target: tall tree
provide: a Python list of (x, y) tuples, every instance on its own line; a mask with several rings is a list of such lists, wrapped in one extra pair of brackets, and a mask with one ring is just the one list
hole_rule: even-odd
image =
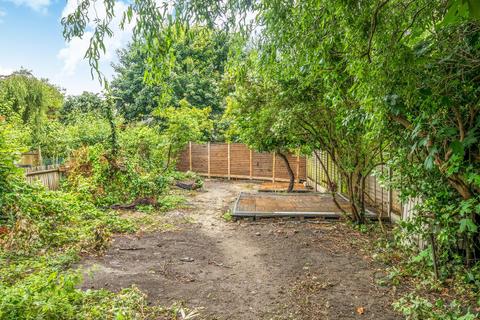
[(102, 110), (105, 103), (104, 99), (97, 94), (89, 92), (83, 92), (82, 94), (75, 96), (67, 96), (65, 101), (60, 111), (61, 119), (64, 122), (68, 122), (70, 118), (74, 118), (77, 117), (78, 113), (83, 114), (91, 112), (98, 112)]
[(173, 39), (172, 48), (172, 59), (164, 62), (172, 65), (170, 68), (163, 69), (164, 72), (156, 82), (146, 81), (145, 73), (149, 70), (146, 59), (148, 55), (142, 42), (131, 44), (128, 48), (118, 51), (119, 63), (113, 66), (117, 74), (111, 85), (117, 102), (117, 109), (127, 120), (144, 119), (150, 117), (150, 113), (158, 106), (179, 106), (181, 100), (185, 100), (194, 107), (202, 109), (210, 107), (214, 115), (222, 113), (224, 108), (223, 95), (220, 86), (229, 50), (230, 37), (228, 33), (201, 27), (196, 27), (186, 30), (181, 29)]
[(24, 125), (30, 129), (32, 133), (32, 143), (37, 144), (41, 128), (47, 120), (56, 118), (63, 102), (63, 94), (60, 89), (50, 83), (45, 79), (37, 79), (28, 71), (23, 69), (0, 79), (0, 114), (4, 116), (8, 122), (14, 122)]

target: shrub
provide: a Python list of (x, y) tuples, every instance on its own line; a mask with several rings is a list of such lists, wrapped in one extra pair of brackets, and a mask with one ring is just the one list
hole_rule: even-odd
[(105, 207), (115, 204), (122, 204), (129, 203), (140, 198), (156, 198), (164, 191), (167, 186), (167, 181), (163, 176), (155, 172), (144, 170), (140, 164), (133, 161), (126, 155), (121, 155), (112, 159), (104, 146), (100, 144), (82, 148), (76, 151), (72, 159), (68, 164), (68, 174), (65, 185), (66, 189), (79, 194), (82, 199), (90, 201), (96, 205)]

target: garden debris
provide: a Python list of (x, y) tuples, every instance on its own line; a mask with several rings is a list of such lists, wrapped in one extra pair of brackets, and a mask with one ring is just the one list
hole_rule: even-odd
[(5, 226), (0, 226), (0, 235), (1, 235), (9, 233), (9, 228), (8, 228)]
[(223, 264), (224, 263), (219, 263), (213, 260), (209, 260), (209, 262), (207, 263), (211, 264), (221, 267), (228, 268), (232, 268), (232, 266), (228, 266)]
[(186, 180), (184, 181), (178, 181), (174, 184), (178, 187), (187, 190), (195, 190), (200, 188), (202, 186), (194, 180)]
[(136, 208), (137, 206), (142, 205), (153, 205), (157, 204), (157, 200), (152, 197), (148, 197), (146, 198), (140, 198), (136, 200), (129, 204), (115, 204), (109, 207), (112, 209), (117, 210), (132, 210)]
[(365, 313), (365, 308), (363, 307), (357, 307), (356, 310), (357, 314), (362, 315)]
[(183, 262), (192, 262), (195, 260), (192, 258), (188, 257), (185, 257), (178, 259)]

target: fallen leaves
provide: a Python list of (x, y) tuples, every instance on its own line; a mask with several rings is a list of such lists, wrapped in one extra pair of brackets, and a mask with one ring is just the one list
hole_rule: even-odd
[(362, 315), (365, 313), (365, 308), (360, 306), (361, 307), (357, 307), (356, 310), (357, 314)]

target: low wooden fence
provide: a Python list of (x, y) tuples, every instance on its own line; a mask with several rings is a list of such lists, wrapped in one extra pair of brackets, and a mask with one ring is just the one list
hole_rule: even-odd
[[(193, 171), (203, 176), (214, 177), (262, 180), (273, 181), (289, 181), (289, 176), (284, 162), (276, 153), (268, 153), (256, 152), (248, 148), (246, 145), (238, 143), (209, 143), (203, 144), (189, 143), (186, 149), (181, 153), (177, 162), (177, 170), (182, 171)], [(297, 181), (302, 181), (306, 180), (306, 159), (304, 156), (288, 154), (287, 158)]]
[(49, 165), (47, 166), (41, 166), (25, 168), (25, 174), (27, 182), (32, 183), (35, 181), (39, 181), (46, 187), (51, 190), (57, 190), (60, 186), (60, 182), (62, 171), (59, 165)]
[[(366, 177), (365, 195), (367, 206), (372, 208), (386, 216), (390, 217), (394, 220), (410, 217), (413, 213), (414, 205), (413, 203), (402, 204), (400, 200), (398, 191), (382, 186), (378, 178), (373, 175)], [(307, 183), (317, 191), (324, 191), (328, 189), (327, 176), (316, 156), (314, 154), (307, 159)], [(329, 155), (325, 152), (317, 151), (317, 153), (324, 164), (332, 181), (336, 184), (338, 193), (346, 197), (346, 186), (342, 182), (339, 171)], [(376, 169), (385, 174), (391, 174), (386, 167), (380, 166)]]

